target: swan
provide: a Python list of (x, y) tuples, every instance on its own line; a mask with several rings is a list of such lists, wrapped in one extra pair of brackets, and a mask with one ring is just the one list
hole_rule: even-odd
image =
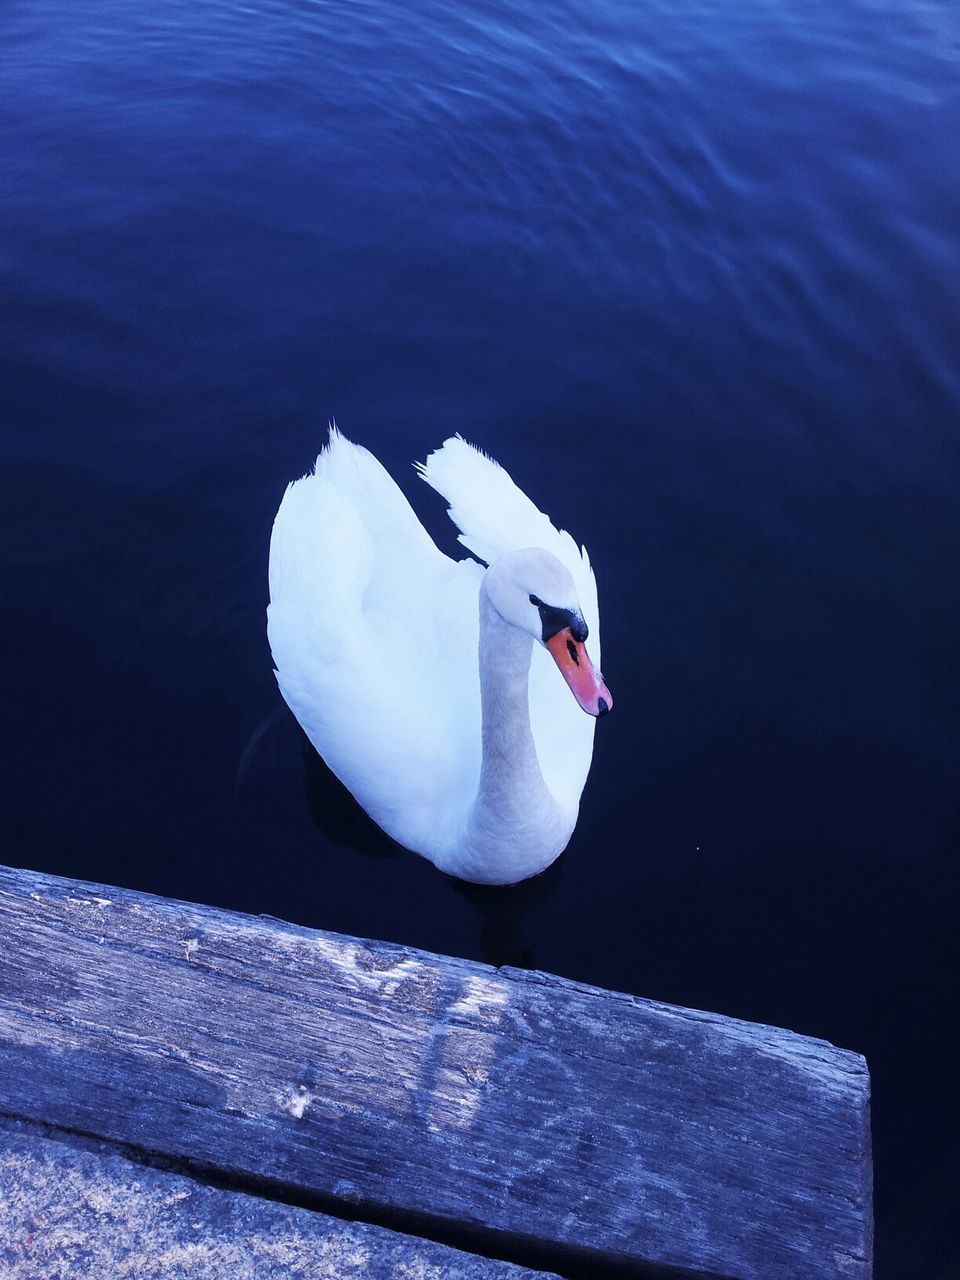
[(281, 694), (321, 757), (388, 836), (457, 878), (489, 885), (512, 884), (542, 872), (565, 849), (575, 826), (593, 751), (595, 719), (611, 709), (613, 698), (585, 646), (588, 636), (597, 664), (600, 656), (597, 587), (587, 552), (552, 524), (497, 463), (456, 435), (415, 466), (421, 477), (446, 500), (462, 544), (478, 558), (451, 559), (437, 548), (393, 479), (368, 450), (347, 440), (334, 425), (312, 472), (288, 485), (275, 518), (269, 552), (268, 638)]

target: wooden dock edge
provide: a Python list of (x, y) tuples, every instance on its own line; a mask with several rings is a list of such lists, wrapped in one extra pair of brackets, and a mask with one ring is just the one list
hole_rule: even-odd
[[(23, 1186), (48, 1187), (47, 1214), (66, 1204), (64, 1188), (108, 1180), (122, 1202), (134, 1167), (140, 1193), (160, 1203), (183, 1169), (214, 1171), (237, 1191), (191, 1183), (184, 1202), (207, 1205), (211, 1248), (224, 1248), (261, 1215), (285, 1215), (290, 1239), (337, 1240), (384, 1239), (382, 1276), (461, 1275), (450, 1266), (494, 1266), (490, 1258), (393, 1263), (399, 1248), (441, 1249), (438, 1239), (574, 1277), (670, 1275), (734, 1280), (870, 1277), (872, 1243), (869, 1078), (861, 1057), (792, 1033), (584, 986), (537, 972), (502, 969), (108, 887), (0, 867), (0, 1151), (8, 1172), (20, 1162)], [(131, 1164), (112, 1149), (80, 1149), (86, 1139), (172, 1163), (176, 1171)], [(76, 1193), (77, 1238), (93, 1249), (91, 1203)], [(11, 1242), (12, 1200), (0, 1201), (0, 1250), (29, 1247)], [(262, 1192), (333, 1212), (334, 1218), (264, 1198)], [(250, 1276), (298, 1275), (289, 1269), (269, 1272), (262, 1258)], [(470, 1278), (534, 1273), (480, 1270), (461, 1272)], [(86, 1274), (122, 1276), (99, 1265)]]

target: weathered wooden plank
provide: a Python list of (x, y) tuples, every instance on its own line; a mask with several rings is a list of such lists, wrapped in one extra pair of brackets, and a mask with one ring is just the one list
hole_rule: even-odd
[(52, 1140), (9, 1120), (0, 1124), (0, 1272), (6, 1280), (245, 1280), (548, 1280), (548, 1274), (489, 1259), (371, 1225), (345, 1222), (314, 1212), (235, 1191), (206, 1186), (191, 1178), (133, 1163), (112, 1152), (84, 1149), (66, 1139)]
[(869, 1276), (871, 1244), (868, 1076), (861, 1057), (799, 1035), (583, 986), (547, 975), (486, 966), (108, 888), (4, 869), (0, 874), (0, 1112), (46, 1121), (309, 1193), (384, 1221), (406, 1214), (440, 1235), (459, 1222), (476, 1230), (503, 1257), (527, 1246), (564, 1246), (595, 1262), (669, 1265), (696, 1275), (758, 1280)]

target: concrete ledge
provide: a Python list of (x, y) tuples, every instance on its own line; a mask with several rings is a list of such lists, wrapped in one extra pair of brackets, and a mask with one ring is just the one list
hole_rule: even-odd
[(6, 1280), (297, 1280), (550, 1280), (546, 1273), (466, 1254), (446, 1246), (360, 1223), (352, 1223), (242, 1193), (210, 1187), (184, 1176), (136, 1164), (110, 1151), (95, 1152), (9, 1122), (0, 1126), (0, 1272)]

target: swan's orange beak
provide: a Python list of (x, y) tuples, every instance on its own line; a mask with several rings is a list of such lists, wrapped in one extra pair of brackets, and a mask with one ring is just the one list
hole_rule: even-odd
[(583, 643), (576, 640), (570, 627), (564, 627), (548, 639), (545, 643), (581, 708), (590, 715), (603, 716), (612, 708), (613, 700), (601, 674), (591, 661)]

